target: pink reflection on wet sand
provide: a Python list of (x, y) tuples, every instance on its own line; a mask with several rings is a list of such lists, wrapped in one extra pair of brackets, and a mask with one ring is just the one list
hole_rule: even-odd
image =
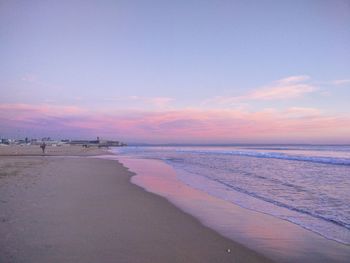
[(206, 193), (192, 188), (177, 179), (175, 170), (160, 160), (140, 159), (135, 159), (124, 157), (118, 157), (118, 160), (131, 170), (137, 174), (131, 178), (132, 182), (140, 186), (146, 190), (162, 196), (166, 198), (182, 210), (194, 216), (198, 219), (205, 225), (217, 231), (221, 234), (229, 238), (280, 262), (349, 262), (350, 254), (350, 247), (338, 243), (334, 241), (328, 240), (314, 233), (289, 222), (264, 214), (242, 208), (234, 204), (209, 195)]

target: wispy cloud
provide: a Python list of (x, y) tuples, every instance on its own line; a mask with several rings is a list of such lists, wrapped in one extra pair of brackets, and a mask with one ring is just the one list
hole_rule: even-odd
[(336, 85), (346, 85), (350, 84), (350, 79), (338, 79), (340, 80), (335, 80), (331, 82), (331, 84)]
[(106, 98), (103, 100), (107, 101), (125, 103), (129, 104), (126, 106), (128, 107), (132, 106), (132, 108), (143, 108), (144, 106), (148, 106), (156, 108), (163, 109), (169, 107), (170, 105), (174, 100), (173, 98), (167, 97), (152, 97), (132, 96), (129, 96), (125, 97), (112, 97)]
[(19, 122), (24, 121), (31, 121), (32, 119), (43, 118), (51, 118), (71, 116), (81, 116), (88, 112), (87, 110), (76, 106), (61, 106), (46, 104), (34, 105), (17, 103), (19, 104), (0, 104), (1, 119), (5, 121), (15, 121)]
[(321, 109), (302, 107), (292, 107), (285, 110), (285, 114), (290, 117), (302, 118), (306, 118), (315, 117), (321, 116)]
[(168, 106), (175, 99), (168, 97), (142, 97), (134, 96), (133, 99), (140, 102), (152, 105), (159, 108), (164, 108)]
[(214, 98), (205, 101), (205, 104), (209, 103), (226, 104), (236, 104), (242, 102), (248, 101), (269, 100), (294, 99), (317, 90), (317, 87), (307, 82), (311, 77), (304, 75), (299, 76), (292, 76), (278, 80), (268, 85), (255, 89), (248, 93), (238, 96), (218, 96)]
[(35, 105), (29, 104), (17, 103), (15, 104), (0, 104), (0, 110), (3, 111), (9, 112), (9, 111), (25, 113), (29, 113), (34, 112), (40, 114), (44, 114), (50, 116), (55, 115), (76, 114), (80, 114), (84, 112), (86, 112), (86, 110), (80, 107), (75, 106), (71, 105), (65, 106), (67, 105), (55, 105), (45, 104)]
[(299, 75), (295, 76), (292, 76), (281, 79), (276, 82), (285, 83), (294, 83), (306, 81), (310, 79), (310, 76), (306, 75)]
[(296, 98), (308, 93), (315, 91), (316, 87), (312, 85), (304, 82), (310, 78), (307, 76), (293, 76), (291, 77), (285, 78), (277, 81), (269, 85), (255, 90), (246, 96), (247, 99), (260, 100), (268, 100), (283, 99), (287, 99)]
[(27, 73), (23, 75), (21, 79), (22, 81), (32, 83), (38, 82), (38, 76), (35, 74), (31, 73)]

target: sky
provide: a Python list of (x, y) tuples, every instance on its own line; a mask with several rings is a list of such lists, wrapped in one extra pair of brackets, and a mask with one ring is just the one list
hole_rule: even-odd
[(180, 1), (88, 1), (35, 1), (0, 0), (0, 137), (24, 138), (50, 136), (57, 139), (101, 138), (143, 143), (291, 143), (350, 144), (350, 1), (333, 0), (303, 1), (228, 1), (222, 0)]

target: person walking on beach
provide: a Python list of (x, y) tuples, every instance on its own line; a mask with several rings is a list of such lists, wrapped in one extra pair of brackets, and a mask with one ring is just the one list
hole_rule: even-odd
[(40, 146), (40, 147), (42, 150), (43, 154), (45, 154), (46, 143), (44, 141)]

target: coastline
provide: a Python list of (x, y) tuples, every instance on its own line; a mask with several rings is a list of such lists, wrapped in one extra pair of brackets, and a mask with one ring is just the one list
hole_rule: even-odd
[[(222, 235), (278, 262), (347, 262), (350, 257), (350, 246), (331, 240), (291, 222), (266, 214), (245, 208), (227, 201), (212, 196), (200, 190), (195, 189), (185, 184), (178, 179), (175, 170), (164, 162), (160, 160), (128, 157), (122, 157), (118, 156), (118, 160), (136, 174), (131, 180), (132, 182), (148, 191), (164, 197), (174, 204), (182, 210), (195, 217), (203, 224), (213, 229)], [(115, 158), (113, 155), (109, 158)]]
[(222, 236), (213, 230), (201, 224), (197, 219), (176, 207), (164, 198), (146, 191), (129, 181), (133, 173), (117, 161), (98, 158), (87, 158), (78, 156), (93, 156), (107, 154), (103, 149), (79, 149), (65, 146), (47, 150), (49, 158), (41, 156), (40, 152), (21, 151), (25, 148), (10, 152), (0, 147), (0, 164), (2, 168), (0, 179), (1, 218), (0, 223), (0, 261), (23, 262), (115, 262), (116, 258), (120, 262), (272, 262), (269, 259), (240, 244)]

